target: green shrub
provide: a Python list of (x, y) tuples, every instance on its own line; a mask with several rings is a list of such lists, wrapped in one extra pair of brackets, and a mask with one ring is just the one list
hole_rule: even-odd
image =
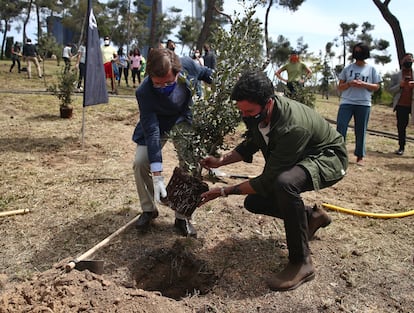
[[(239, 111), (230, 98), (233, 87), (243, 71), (260, 68), (264, 68), (265, 61), (263, 57), (263, 49), (260, 43), (263, 42), (263, 32), (260, 21), (253, 18), (255, 6), (245, 9), (242, 19), (238, 13), (232, 22), (229, 31), (219, 27), (213, 34), (211, 45), (216, 50), (217, 58), (216, 70), (213, 75), (213, 84), (206, 90), (204, 98), (194, 100), (193, 111), (193, 126), (191, 134), (186, 134), (186, 140), (187, 146), (182, 156), (185, 160), (193, 176), (201, 176), (201, 169), (199, 162), (204, 156), (217, 154), (220, 148), (225, 148), (224, 137), (235, 131), (241, 120)], [(170, 136), (182, 136), (182, 134), (172, 132)]]
[(70, 71), (65, 74), (63, 69), (58, 75), (58, 84), (54, 83), (47, 88), (47, 90), (53, 93), (60, 101), (60, 107), (69, 107), (73, 100), (72, 96), (74, 92), (77, 79), (77, 75), (76, 71)]

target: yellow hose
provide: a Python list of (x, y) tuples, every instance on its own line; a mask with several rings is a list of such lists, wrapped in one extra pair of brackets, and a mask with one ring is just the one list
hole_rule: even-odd
[(360, 211), (356, 210), (348, 209), (340, 207), (326, 203), (322, 203), (322, 206), (335, 211), (346, 213), (354, 215), (367, 217), (378, 218), (386, 219), (391, 218), (400, 218), (409, 216), (414, 215), (414, 210), (398, 213), (373, 213)]

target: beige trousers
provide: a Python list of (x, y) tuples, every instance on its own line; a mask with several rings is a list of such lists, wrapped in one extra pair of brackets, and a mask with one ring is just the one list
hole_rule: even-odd
[(27, 64), (27, 68), (28, 78), (31, 78), (31, 65), (32, 61), (34, 63), (36, 67), (37, 73), (40, 79), (42, 77), (42, 73), (39, 61), (38, 61), (37, 57), (28, 56), (24, 57), (26, 58)]
[[(150, 169), (150, 163), (149, 163), (147, 146), (141, 145), (137, 145), (133, 165), (134, 176), (137, 190), (142, 211), (147, 212), (158, 211), (157, 204), (154, 199), (154, 191), (152, 177)], [(183, 142), (178, 139), (174, 139), (173, 142), (175, 147), (177, 151), (183, 150)], [(175, 126), (174, 129), (178, 129), (182, 132), (190, 127), (188, 123), (182, 123)], [(178, 153), (178, 158), (180, 162), (180, 167), (184, 166), (185, 162), (182, 158), (182, 154)], [(185, 216), (176, 212), (175, 215), (176, 218), (185, 219)], [(163, 139), (161, 143), (162, 147), (167, 143), (167, 139)], [(165, 186), (168, 182), (167, 177), (165, 177)]]

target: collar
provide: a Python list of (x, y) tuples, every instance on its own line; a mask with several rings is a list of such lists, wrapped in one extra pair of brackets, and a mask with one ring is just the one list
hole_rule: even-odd
[(274, 98), (270, 98), (271, 103), (268, 105), (266, 117), (260, 124), (259, 127), (263, 128), (267, 127), (270, 123), (272, 116), (273, 111), (275, 102), (275, 100)]

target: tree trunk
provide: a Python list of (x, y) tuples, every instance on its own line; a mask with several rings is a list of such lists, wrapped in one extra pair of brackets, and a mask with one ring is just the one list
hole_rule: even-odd
[(203, 45), (204, 45), (211, 34), (211, 23), (212, 25), (215, 10), (216, 0), (206, 0), (205, 2), (206, 6), (204, 18), (205, 18), (204, 21), (199, 37), (197, 41), (196, 47), (201, 51), (203, 50)]
[(154, 0), (152, 1), (151, 18), (150, 39), (150, 48), (158, 48), (158, 38), (156, 38), (157, 16), (158, 4), (158, 0)]
[(38, 4), (37, 3), (35, 4), (36, 8), (37, 25), (37, 42), (40, 42), (40, 38), (41, 38), (43, 34), (41, 24), (40, 9)]
[(33, 0), (30, 0), (28, 4), (27, 11), (27, 15), (25, 19), (24, 18), (23, 27), (23, 45), (26, 41), (27, 35), (26, 30), (28, 22), (29, 24), (31, 10), (32, 6)]
[(266, 10), (265, 19), (265, 30), (264, 28), (265, 33), (266, 51), (267, 58), (270, 58), (270, 49), (269, 45), (268, 28), (268, 20), (270, 12), (270, 10), (273, 4), (273, 0), (270, 0), (268, 6)]
[(405, 53), (405, 47), (404, 40), (399, 21), (390, 11), (388, 7), (388, 6), (391, 1), (392, 0), (384, 0), (384, 2), (381, 2), (381, 0), (373, 0), (374, 4), (377, 6), (385, 20), (390, 26), (392, 30), (394, 37), (396, 47), (397, 51), (398, 59), (401, 60)]
[(0, 58), (2, 61), (4, 57), (4, 54), (3, 54), (6, 41), (8, 28), (9, 28), (9, 22), (6, 18), (4, 21), (5, 23), (5, 27), (3, 39), (1, 47), (1, 51)]

